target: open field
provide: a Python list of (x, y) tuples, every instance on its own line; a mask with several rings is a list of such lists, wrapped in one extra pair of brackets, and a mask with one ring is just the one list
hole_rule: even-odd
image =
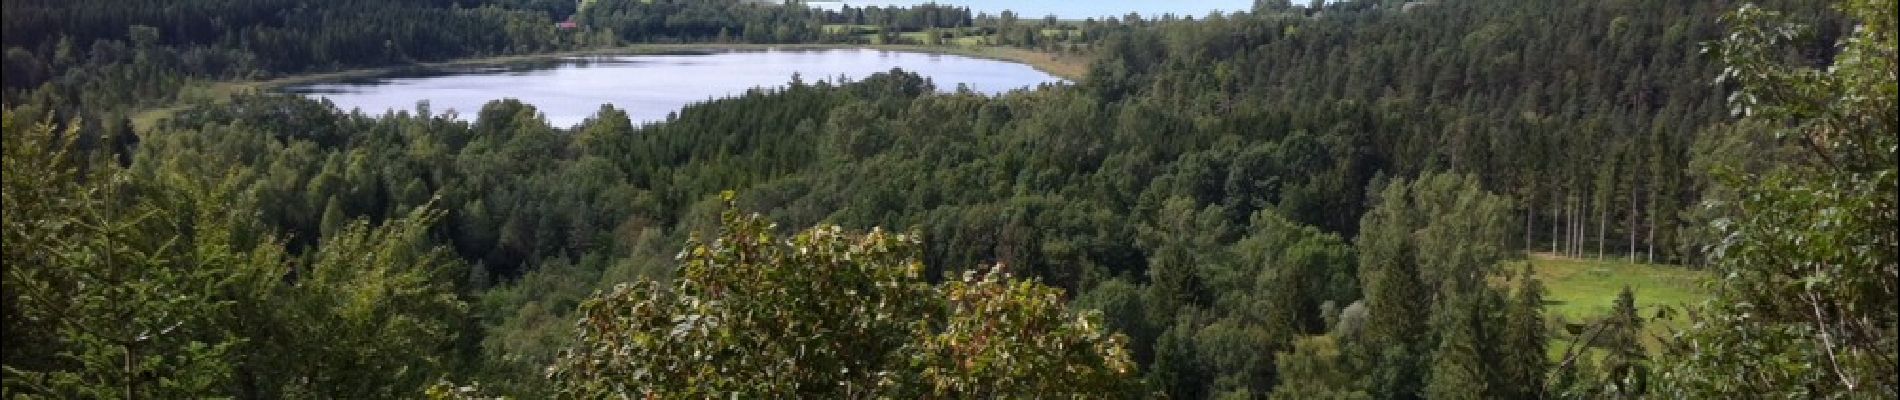
[(874, 33), (882, 30), (878, 25), (862, 24), (827, 24), (823, 26), (823, 32), (832, 34), (841, 33)]
[[(1624, 287), (1632, 288), (1640, 315), (1652, 318), (1661, 307), (1672, 307), (1680, 311), (1683, 306), (1698, 304), (1710, 295), (1701, 283), (1710, 277), (1706, 271), (1693, 270), (1678, 266), (1628, 263), (1618, 258), (1601, 260), (1568, 258), (1545, 254), (1533, 254), (1529, 261), (1546, 289), (1546, 313), (1553, 321), (1587, 325), (1610, 312), (1617, 296)], [(1649, 320), (1644, 327), (1646, 344), (1654, 351), (1659, 344), (1655, 339), (1668, 336), (1671, 331), (1682, 327), (1687, 319), (1678, 311), (1671, 320)], [(1561, 326), (1553, 324), (1552, 355), (1560, 355), (1570, 344), (1570, 337)]]

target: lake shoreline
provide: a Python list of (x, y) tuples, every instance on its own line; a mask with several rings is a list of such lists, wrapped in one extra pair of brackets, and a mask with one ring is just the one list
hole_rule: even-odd
[(408, 70), (421, 70), (496, 66), (588, 56), (689, 55), (713, 54), (722, 52), (783, 50), (794, 51), (821, 50), (848, 50), (863, 49), (961, 56), (1024, 64), (1042, 72), (1072, 81), (1078, 81), (1086, 75), (1088, 61), (1078, 56), (1064, 56), (1023, 49), (995, 46), (970, 47), (909, 45), (797, 44), (693, 44), (640, 44), (603, 48), (532, 54), (468, 58), (455, 60), (295, 75), (256, 81), (228, 82), (265, 90), (310, 83), (376, 77)]
[[(1023, 64), (1041, 72), (1071, 81), (1080, 81), (1086, 74), (1090, 60), (1081, 56), (1056, 54), (1003, 46), (966, 47), (962, 46), (819, 44), (759, 44), (686, 43), (682, 44), (642, 44), (531, 54), (479, 57), (433, 62), (299, 74), (264, 79), (224, 81), (209, 81), (184, 87), (178, 97), (178, 103), (192, 103), (196, 100), (222, 103), (237, 95), (276, 90), (286, 87), (321, 82), (374, 78), (404, 71), (498, 66), (588, 56), (626, 56), (680, 54), (709, 54), (725, 52), (784, 50), (850, 50), (861, 49), (959, 56)], [(181, 104), (139, 111), (131, 118), (136, 131), (146, 132), (185, 107)]]

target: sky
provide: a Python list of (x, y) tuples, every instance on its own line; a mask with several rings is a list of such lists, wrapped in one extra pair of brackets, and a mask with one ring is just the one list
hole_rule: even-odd
[[(940, 0), (936, 3), (971, 7), (973, 12), (995, 14), (1007, 9), (1016, 12), (1025, 18), (1039, 18), (1045, 15), (1053, 14), (1064, 19), (1078, 19), (1108, 16), (1121, 16), (1131, 12), (1138, 12), (1145, 17), (1171, 13), (1183, 16), (1201, 17), (1207, 15), (1209, 11), (1219, 10), (1227, 12), (1252, 10), (1253, 0)], [(884, 0), (848, 0), (843, 2), (853, 6), (880, 5), (902, 5), (922, 3), (924, 1)], [(817, 5), (818, 1), (808, 1)]]

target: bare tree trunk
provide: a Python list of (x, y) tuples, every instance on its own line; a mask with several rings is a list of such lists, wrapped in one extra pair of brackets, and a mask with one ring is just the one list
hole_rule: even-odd
[(1555, 254), (1558, 253), (1559, 241), (1561, 237), (1558, 230), (1561, 225), (1560, 220), (1562, 206), (1561, 195), (1553, 194), (1551, 201), (1552, 210), (1551, 211), (1552, 220), (1550, 222), (1551, 232), (1550, 241), (1551, 247), (1551, 253)]
[(1534, 245), (1532, 242), (1533, 223), (1535, 206), (1529, 200), (1531, 196), (1527, 196), (1525, 206), (1525, 211), (1522, 246), (1523, 251), (1528, 252), (1532, 250)]
[(1571, 195), (1567, 195), (1563, 200), (1564, 208), (1564, 221), (1563, 225), (1564, 233), (1564, 244), (1562, 254), (1567, 256), (1572, 254), (1574, 250), (1574, 242), (1575, 238), (1574, 231), (1574, 212), (1575, 200)]
[(1584, 247), (1584, 238), (1587, 232), (1588, 199), (1579, 195), (1573, 205), (1572, 216), (1573, 223), (1572, 244), (1573, 242), (1571, 255), (1581, 257)]
[[(1650, 222), (1647, 231), (1646, 245), (1647, 249), (1646, 253), (1646, 263), (1655, 264), (1655, 238), (1658, 222), (1658, 218), (1653, 206), (1649, 218)], [(1655, 203), (1654, 198), (1651, 203)]]
[(1584, 230), (1587, 206), (1587, 200), (1581, 196), (1577, 196), (1573, 202), (1571, 213), (1571, 231), (1570, 235), (1571, 243), (1571, 249), (1570, 254), (1573, 256), (1581, 256), (1583, 242)]
[[(1607, 241), (1607, 222), (1610, 206), (1609, 201), (1604, 201), (1597, 205), (1599, 213), (1599, 219), (1598, 252), (1597, 259), (1605, 259), (1605, 248)], [(1606, 200), (1611, 199), (1606, 196)]]
[(1581, 200), (1574, 195), (1566, 199), (1566, 249), (1565, 254), (1569, 256), (1575, 256), (1577, 249), (1577, 241), (1578, 237), (1577, 232), (1577, 209)]
[(1628, 244), (1625, 250), (1628, 255), (1626, 258), (1630, 263), (1635, 263), (1636, 252), (1635, 248), (1636, 242), (1636, 233), (1638, 230), (1636, 225), (1638, 210), (1638, 193), (1637, 186), (1633, 181), (1630, 194), (1630, 205), (1628, 209), (1628, 215), (1626, 227), (1628, 235)]

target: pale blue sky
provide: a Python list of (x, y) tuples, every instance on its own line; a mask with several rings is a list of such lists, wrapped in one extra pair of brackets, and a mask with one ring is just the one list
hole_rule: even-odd
[[(1014, 11), (1025, 18), (1040, 18), (1051, 13), (1065, 19), (1077, 19), (1106, 16), (1120, 16), (1130, 12), (1140, 12), (1144, 17), (1172, 13), (1183, 16), (1206, 16), (1210, 11), (1219, 10), (1228, 12), (1251, 10), (1253, 0), (941, 0), (936, 3), (966, 6), (977, 12), (986, 12), (993, 15), (1005, 9)], [(849, 0), (843, 2), (855, 6), (901, 4), (919, 4), (925, 1), (887, 0)]]

